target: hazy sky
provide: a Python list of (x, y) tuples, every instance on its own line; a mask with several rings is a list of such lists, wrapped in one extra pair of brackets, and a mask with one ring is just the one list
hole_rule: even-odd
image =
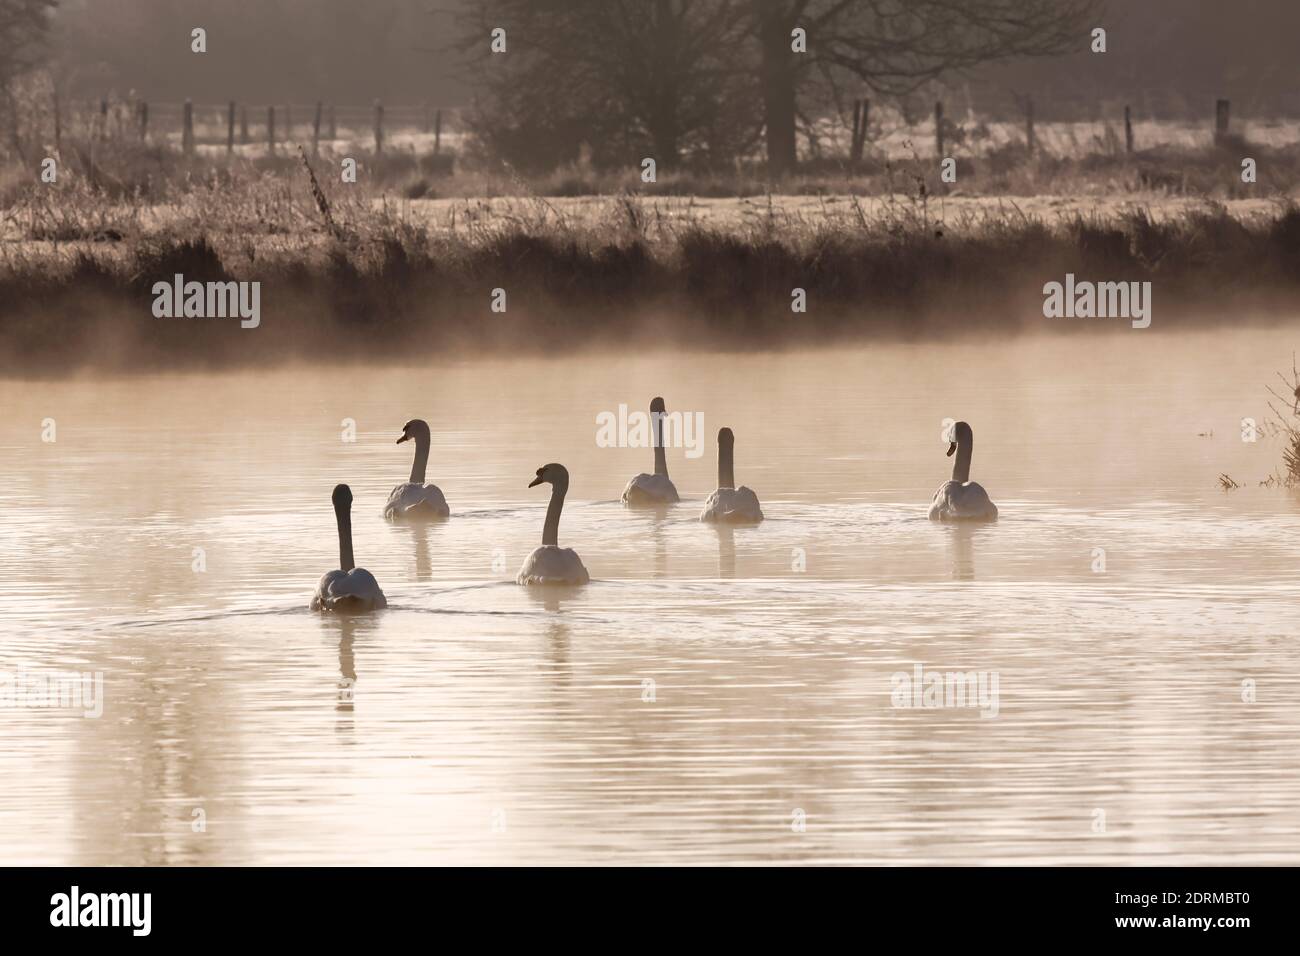
[[(438, 51), (451, 40), (451, 17), (445, 12), (460, 0), (164, 0), (60, 0), (58, 44), (76, 87), (87, 92), (101, 88), (122, 93), (134, 89), (149, 98), (164, 101), (220, 102), (231, 98), (252, 103), (332, 101), (343, 104), (367, 104), (377, 97), (395, 102), (455, 105), (465, 100), (465, 84), (448, 70), (448, 56)], [(190, 32), (195, 26), (207, 29), (208, 52), (199, 56), (190, 51)]]
[[(451, 40), (450, 10), (470, 0), (65, 0), (59, 15), (59, 44), (65, 71), (77, 89), (89, 95), (133, 90), (158, 101), (222, 102), (231, 98), (250, 103), (326, 101), (363, 106), (376, 98), (403, 104), (463, 105), (469, 83), (440, 48)], [(976, 106), (1008, 106), (1019, 92), (1034, 91), (1040, 116), (1064, 111), (1083, 112), (1122, 99), (1144, 112), (1201, 113), (1215, 96), (1229, 95), (1239, 113), (1300, 112), (1300, 59), (1293, 48), (1300, 31), (1300, 3), (1295, 0), (1111, 0), (1102, 24), (1109, 29), (1109, 53), (1100, 57), (1089, 53), (981, 70), (955, 85), (970, 87)], [(189, 52), (189, 31), (197, 25), (208, 29), (209, 52), (201, 56)]]

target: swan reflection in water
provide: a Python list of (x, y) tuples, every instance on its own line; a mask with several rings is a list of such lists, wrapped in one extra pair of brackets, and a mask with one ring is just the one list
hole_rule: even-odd
[(718, 536), (718, 574), (720, 578), (733, 579), (736, 574), (736, 562), (735, 531), (733, 527), (727, 524), (719, 523), (715, 529)]
[(980, 534), (982, 529), (969, 523), (962, 523), (951, 528), (952, 570), (952, 579), (962, 581), (975, 581), (974, 556), (974, 540), (976, 535)]
[(322, 619), (323, 632), (331, 643), (336, 643), (338, 676), (334, 681), (334, 710), (341, 719), (336, 725), (336, 731), (351, 731), (353, 727), (352, 717), (356, 708), (358, 680), (356, 656), (356, 646), (358, 639), (363, 643), (379, 624), (374, 618), (342, 615)]
[(431, 581), (432, 577), (431, 545), (441, 523), (425, 521), (421, 522), (408, 521), (401, 524), (402, 530), (408, 535), (414, 550), (415, 564), (415, 577), (417, 581)]

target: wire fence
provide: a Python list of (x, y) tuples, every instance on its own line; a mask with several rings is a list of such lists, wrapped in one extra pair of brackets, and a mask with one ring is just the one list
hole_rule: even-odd
[[(353, 150), (431, 155), (460, 153), (468, 134), (464, 107), (423, 104), (242, 103), (187, 103), (125, 98), (55, 100), (44, 135), (56, 149), (63, 136), (99, 140), (130, 140), (204, 154), (227, 152), (249, 157), (303, 145), (315, 152)], [(1005, 149), (1026, 149), (1057, 157), (1123, 152), (1167, 146), (1201, 148), (1246, 131), (1252, 141), (1279, 147), (1300, 144), (1300, 122), (1277, 120), (1233, 123), (1229, 101), (1220, 99), (1201, 121), (1156, 119), (1125, 106), (1112, 106), (1110, 115), (1087, 121), (1056, 122), (1036, 120), (1033, 100), (1025, 98), (1020, 121), (984, 119), (968, 108), (949, 115), (938, 101), (931, 116), (907, 115), (890, 106), (879, 106), (864, 99), (852, 102), (852, 118), (826, 117), (805, 129), (805, 157), (845, 157), (857, 161), (867, 152), (893, 160), (919, 156), (985, 156)]]
[(60, 101), (56, 98), (49, 115), (48, 139), (57, 146), (65, 136), (96, 140), (127, 140), (172, 146), (188, 151), (210, 151), (214, 149), (245, 152), (309, 144), (315, 149), (357, 144), (379, 151), (391, 150), (439, 153), (458, 149), (466, 133), (462, 108), (419, 104), (372, 104), (368, 106), (325, 103), (247, 103), (232, 101), (221, 103), (165, 102), (131, 98)]

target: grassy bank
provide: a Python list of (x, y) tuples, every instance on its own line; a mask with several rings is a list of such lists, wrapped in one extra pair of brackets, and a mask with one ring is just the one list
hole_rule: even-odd
[[(79, 214), (71, 222), (115, 231), (101, 236), (11, 244), (0, 267), (0, 368), (6, 374), (58, 374), (82, 367), (153, 368), (255, 364), (302, 358), (407, 358), (458, 351), (527, 352), (610, 346), (645, 346), (749, 349), (852, 339), (1006, 334), (1044, 329), (1081, 332), (1128, 327), (1122, 319), (1044, 320), (1042, 286), (1071, 272), (1081, 281), (1152, 281), (1154, 315), (1150, 333), (1189, 325), (1232, 324), (1247, 316), (1293, 316), (1300, 305), (1300, 211), (1280, 206), (1274, 215), (1245, 222), (1212, 203), (1161, 221), (1136, 208), (1113, 218), (1074, 218), (1051, 223), (1002, 211), (972, 217), (958, 228), (937, 224), (927, 201), (912, 200), (870, 217), (852, 200), (833, 216), (757, 215), (724, 227), (657, 222), (649, 201), (629, 196), (604, 201), (600, 213), (575, 226), (542, 197), (527, 201), (519, 215), (438, 230), (371, 203), (318, 201), (242, 193), (238, 208), (220, 207), (220, 190), (161, 230), (125, 231)], [(152, 286), (179, 273), (190, 281), (260, 281), (261, 326), (242, 330), (237, 319), (154, 318)], [(792, 289), (806, 290), (807, 312), (792, 312)], [(506, 312), (492, 311), (494, 289), (505, 289)]]
[[(1294, 316), (1300, 303), (1300, 216), (1287, 197), (1300, 183), (1300, 149), (1231, 142), (1212, 148), (1029, 157), (1012, 146), (958, 162), (958, 184), (943, 184), (929, 161), (808, 164), (799, 175), (772, 184), (755, 168), (662, 171), (658, 183), (642, 184), (635, 172), (574, 167), (527, 179), (502, 166), (465, 168), (438, 157), (399, 153), (361, 157), (357, 183), (343, 183), (335, 155), (185, 156), (172, 148), (119, 140), (66, 142), (54, 184), (37, 182), (29, 169), (0, 172), (0, 374), (61, 374), (81, 367), (144, 368), (239, 365), (290, 360), (413, 357), (444, 353), (547, 351), (588, 347), (763, 348), (854, 339), (1010, 334), (1026, 330), (1089, 331), (1127, 326), (1123, 320), (1044, 320), (1042, 286), (1072, 273), (1083, 282), (1151, 281), (1154, 329)], [(242, 330), (237, 319), (155, 318), (152, 289), (179, 274), (189, 281), (260, 282), (261, 325)], [(1240, 183), (1240, 157), (1246, 149), (1259, 163), (1259, 184)], [(791, 310), (794, 289), (804, 290), (807, 311)], [(996, 198), (1009, 191), (1035, 198), (1029, 204)], [(472, 199), (430, 199), (469, 191)]]

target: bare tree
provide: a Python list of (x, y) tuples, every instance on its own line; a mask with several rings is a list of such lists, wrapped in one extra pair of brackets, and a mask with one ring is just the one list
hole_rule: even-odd
[[(796, 164), (796, 120), (801, 96), (807, 95), (821, 82), (835, 94), (847, 82), (857, 82), (885, 95), (902, 95), (943, 74), (995, 60), (1056, 54), (1084, 47), (1099, 10), (1099, 0), (749, 0), (750, 26), (759, 48), (758, 76), (762, 95), (767, 156), (772, 173), (788, 172)], [(806, 32), (807, 53), (792, 50), (792, 32), (798, 27)]]
[(49, 17), (56, 5), (56, 0), (0, 0), (0, 88), (7, 89), (14, 79), (34, 66), (43, 54), (49, 25)]
[[(488, 100), (483, 106), (483, 125), (498, 138), (521, 134), (523, 151), (548, 128), (573, 147), (578, 135), (607, 156), (625, 156), (628, 149), (644, 142), (661, 166), (671, 166), (685, 153), (707, 152), (744, 125), (744, 74), (733, 61), (735, 50), (746, 42), (745, 0), (479, 0), (462, 20), (463, 47), (475, 54), (475, 71)], [(493, 55), (489, 50), (490, 30), (505, 30), (506, 53)]]
[(19, 103), (15, 91), (15, 82), (38, 64), (45, 54), (50, 15), (56, 5), (56, 0), (0, 0), (0, 115), (8, 129), (8, 137), (14, 149), (21, 156), (23, 152), (20, 131)]

